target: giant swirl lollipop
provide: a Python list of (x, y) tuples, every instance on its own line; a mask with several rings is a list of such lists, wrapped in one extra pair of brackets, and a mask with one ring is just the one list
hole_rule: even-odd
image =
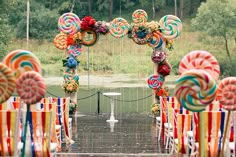
[(117, 38), (119, 38), (123, 37), (128, 33), (129, 27), (130, 27), (128, 23), (125, 19), (121, 18), (115, 18), (115, 20), (114, 18), (112, 22), (111, 20), (109, 27), (109, 31), (111, 34), (113, 36)]
[(180, 63), (179, 68), (179, 73), (180, 75), (184, 72), (188, 70), (195, 69), (201, 69), (207, 71), (216, 81), (219, 77), (220, 72), (220, 68), (218, 62), (215, 57), (208, 52), (206, 51), (198, 50), (194, 50), (196, 51), (193, 51), (184, 56)]
[(228, 114), (226, 122), (226, 128), (224, 134), (223, 142), (222, 147), (222, 152), (221, 150), (220, 156), (222, 157), (224, 152), (224, 147), (226, 139), (226, 135), (229, 123), (231, 111), (235, 111), (236, 109), (236, 77), (229, 77), (225, 78), (220, 82), (218, 86), (217, 91), (216, 99), (222, 104), (223, 108), (229, 111)]
[(235, 111), (236, 109), (236, 77), (226, 77), (228, 78), (224, 78), (219, 84), (217, 90), (217, 95), (216, 99), (222, 104), (223, 108), (230, 111)]
[(176, 82), (177, 83), (175, 87), (175, 95), (180, 104), (187, 109), (194, 112), (199, 112), (203, 111), (206, 107), (208, 105), (215, 99), (217, 86), (215, 81), (211, 76), (210, 74), (203, 70), (190, 70), (181, 75), (183, 76), (181, 76)]
[(2, 62), (5, 64), (14, 71), (15, 75), (17, 79), (23, 74), (26, 72), (31, 71), (35, 71), (39, 73), (41, 73), (41, 67), (39, 59), (31, 52), (26, 50), (24, 50), (18, 49), (20, 50), (15, 50), (10, 52), (7, 56), (5, 56)]
[(17, 81), (16, 88), (17, 88), (17, 92), (23, 101), (28, 105), (34, 104), (38, 102), (43, 98), (46, 93), (46, 87), (45, 82), (41, 75), (38, 73), (34, 71), (30, 71), (23, 74)]
[[(205, 51), (197, 50), (198, 51), (193, 51), (186, 55), (181, 61), (179, 67), (179, 71), (180, 77), (177, 81), (177, 84), (175, 88), (175, 95), (182, 106), (189, 110), (196, 112), (200, 112), (204, 110), (206, 106), (210, 104), (215, 99), (216, 95), (216, 90), (217, 88), (215, 80), (217, 80), (220, 72), (219, 65), (217, 61), (214, 56), (212, 56), (209, 52)], [(204, 156), (205, 145), (203, 144), (205, 141), (203, 129), (204, 125), (203, 120), (200, 113), (199, 118), (199, 132), (200, 136), (199, 145), (199, 156), (202, 157)]]
[(64, 13), (58, 20), (58, 29), (62, 32), (68, 34), (73, 34), (77, 33), (80, 29), (80, 20), (78, 16), (76, 14), (72, 13)]
[(177, 17), (173, 15), (167, 15), (163, 17), (162, 17), (159, 22), (160, 27), (160, 31), (164, 38), (169, 39), (169, 40), (177, 38), (182, 30), (182, 24), (181, 20)]
[(6, 101), (13, 93), (15, 89), (15, 84), (16, 78), (15, 80), (14, 72), (4, 64), (2, 63), (0, 63), (0, 104)]

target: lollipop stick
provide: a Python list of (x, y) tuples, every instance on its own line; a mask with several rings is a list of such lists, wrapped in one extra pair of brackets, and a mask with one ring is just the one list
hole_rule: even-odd
[[(234, 152), (235, 154), (234, 155), (236, 156), (236, 127), (234, 127), (234, 146), (235, 144), (234, 148)], [(236, 126), (236, 112), (233, 112), (233, 116), (234, 126)]]
[(222, 148), (220, 153), (220, 157), (223, 157), (224, 151), (224, 147), (226, 139), (228, 127), (229, 124), (231, 111), (228, 111), (228, 113), (226, 122), (226, 126), (223, 136), (224, 134), (223, 139)]
[(29, 117), (30, 109), (30, 105), (27, 105), (26, 119), (25, 122), (24, 130), (23, 143), (23, 147), (21, 155), (21, 157), (25, 157), (25, 150), (26, 142), (27, 128)]
[(205, 149), (205, 138), (204, 123), (204, 118), (202, 114), (201, 113), (200, 111), (199, 116), (199, 138), (200, 136), (199, 143), (199, 157), (204, 157)]

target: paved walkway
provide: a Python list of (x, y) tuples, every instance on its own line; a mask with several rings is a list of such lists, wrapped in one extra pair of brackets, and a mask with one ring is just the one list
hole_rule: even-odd
[(115, 118), (119, 120), (118, 122), (114, 124), (114, 128), (112, 130), (110, 123), (105, 122), (109, 118), (110, 114), (103, 114), (99, 115), (93, 114), (80, 114), (73, 118), (73, 135), (72, 139), (75, 140), (75, 143), (69, 147), (63, 145), (62, 152), (57, 155), (58, 156), (89, 156), (153, 156), (168, 156), (163, 144), (163, 141), (158, 142), (156, 136), (156, 128), (154, 119), (146, 114), (142, 114), (131, 113), (127, 114), (121, 114), (115, 115)]

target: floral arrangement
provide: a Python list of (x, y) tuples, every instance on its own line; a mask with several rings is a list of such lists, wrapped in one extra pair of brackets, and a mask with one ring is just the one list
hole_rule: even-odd
[(170, 51), (172, 51), (174, 49), (173, 44), (173, 40), (166, 40), (166, 48)]
[(94, 30), (98, 33), (100, 33), (104, 35), (108, 33), (109, 32), (109, 28), (106, 22), (104, 21), (98, 21), (95, 23)]
[(158, 100), (159, 98), (159, 96), (165, 97), (169, 95), (168, 90), (169, 92), (169, 88), (167, 87), (162, 88), (164, 87), (162, 87), (160, 88), (155, 91), (155, 95)]
[(77, 108), (77, 104), (73, 102), (70, 102), (69, 107), (69, 114), (72, 115), (76, 112)]
[(68, 80), (64, 81), (64, 83), (62, 87), (66, 93), (72, 93), (77, 91), (79, 86), (79, 82), (73, 79), (72, 80)]
[(79, 32), (75, 33), (77, 34), (68, 35), (67, 37), (67, 41), (66, 41), (68, 46), (73, 45), (79, 45), (81, 42), (81, 33)]
[(151, 105), (151, 112), (154, 117), (161, 115), (160, 114), (160, 109), (157, 103), (155, 103)]
[(63, 67), (74, 68), (76, 68), (80, 62), (79, 62), (77, 58), (76, 58), (72, 55), (71, 55), (65, 59), (62, 59), (63, 65)]
[(158, 69), (158, 73), (165, 77), (168, 75), (170, 75), (171, 69), (172, 69), (170, 65), (166, 60), (164, 63), (159, 64)]
[(81, 30), (85, 30), (93, 28), (96, 22), (96, 20), (91, 16), (86, 16), (82, 19), (81, 26)]

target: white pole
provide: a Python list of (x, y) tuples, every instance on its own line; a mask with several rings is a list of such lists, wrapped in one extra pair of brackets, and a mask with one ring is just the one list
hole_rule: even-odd
[(27, 24), (26, 31), (27, 45), (27, 50), (28, 48), (29, 34), (29, 20), (30, 8), (30, 4), (29, 0), (27, 0), (27, 23), (26, 21)]

